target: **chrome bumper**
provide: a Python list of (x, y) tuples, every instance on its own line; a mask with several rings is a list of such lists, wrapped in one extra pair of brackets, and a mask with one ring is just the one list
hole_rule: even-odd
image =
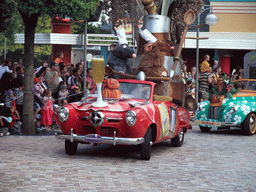
[(90, 134), (96, 137), (94, 138), (100, 139), (97, 141), (90, 142), (86, 136), (89, 136), (87, 135), (78, 135), (73, 133), (73, 129), (71, 129), (71, 131), (70, 135), (68, 135), (61, 133), (55, 133), (55, 137), (58, 139), (66, 140), (70, 140), (71, 142), (78, 141), (76, 142), (93, 143), (107, 144), (116, 145), (136, 145), (140, 144), (144, 142), (144, 138), (124, 138), (116, 137), (116, 132), (114, 132), (114, 136), (112, 137), (102, 137), (96, 134)]
[(214, 126), (220, 127), (221, 126), (227, 126), (234, 127), (239, 126), (235, 123), (220, 122), (219, 121), (217, 122), (208, 121), (194, 120), (194, 124), (195, 123), (199, 125), (203, 125)]

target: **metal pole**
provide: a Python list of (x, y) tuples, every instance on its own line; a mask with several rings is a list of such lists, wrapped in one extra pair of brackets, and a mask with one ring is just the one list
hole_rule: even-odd
[[(199, 81), (198, 75), (199, 77), (199, 28), (197, 28), (196, 48), (196, 88), (195, 95), (196, 93), (195, 98), (197, 104), (199, 100), (199, 87), (198, 83), (199, 85), (198, 79)], [(198, 12), (198, 26), (200, 23), (200, 15)]]
[[(199, 32), (200, 28), (197, 28), (196, 39), (196, 84), (195, 99), (198, 104), (199, 101), (199, 81), (198, 83), (199, 77)], [(197, 15), (198, 19), (197, 20), (197, 24), (199, 27), (200, 23), (200, 17), (203, 12), (210, 9), (211, 8), (205, 8), (199, 13)], [(205, 6), (206, 6), (205, 4), (204, 8)]]
[(5, 48), (4, 55), (4, 59), (6, 59), (6, 36), (5, 38)]
[(84, 92), (83, 95), (86, 99), (87, 95), (87, 90), (86, 81), (87, 65), (87, 20), (85, 20), (84, 23), (85, 26), (84, 31), (84, 83), (83, 88)]

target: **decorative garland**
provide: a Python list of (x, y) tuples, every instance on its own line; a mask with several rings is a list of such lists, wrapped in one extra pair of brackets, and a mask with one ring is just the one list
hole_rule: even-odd
[(208, 100), (211, 101), (213, 95), (215, 95), (217, 97), (220, 95), (224, 95), (225, 98), (229, 98), (234, 97), (232, 96), (238, 92), (237, 88), (236, 90), (233, 85), (238, 83), (234, 82), (230, 82), (232, 81), (229, 79), (225, 79), (225, 77), (222, 77), (223, 81), (223, 88), (221, 92), (219, 92), (219, 88), (215, 85), (211, 88), (213, 89), (208, 90), (209, 96)]

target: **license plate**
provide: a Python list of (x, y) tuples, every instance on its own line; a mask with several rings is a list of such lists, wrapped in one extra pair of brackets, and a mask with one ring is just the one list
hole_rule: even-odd
[(91, 143), (98, 143), (102, 140), (101, 136), (100, 136), (97, 134), (90, 134), (85, 136), (85, 140)]
[(203, 125), (214, 126), (221, 126), (222, 125), (221, 122), (217, 122), (203, 121), (195, 120), (194, 122), (197, 124)]

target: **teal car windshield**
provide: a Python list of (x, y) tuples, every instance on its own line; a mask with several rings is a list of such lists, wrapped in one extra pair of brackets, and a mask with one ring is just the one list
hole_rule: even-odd
[(256, 81), (249, 81), (248, 83), (247, 90), (249, 90), (256, 91)]

